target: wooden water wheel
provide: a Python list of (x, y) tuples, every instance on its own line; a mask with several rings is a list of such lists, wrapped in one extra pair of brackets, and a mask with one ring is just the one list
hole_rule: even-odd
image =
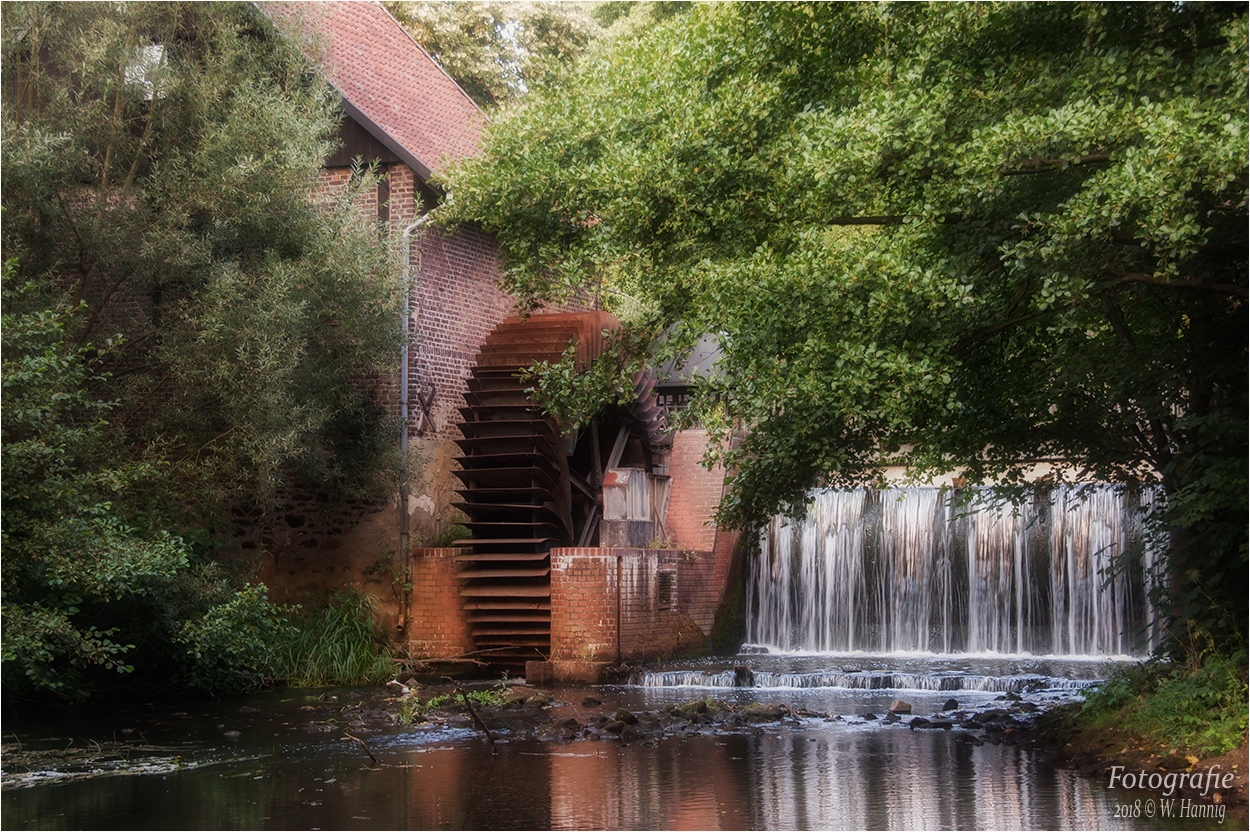
[(558, 546), (597, 546), (604, 472), (625, 462), (646, 466), (665, 441), (664, 413), (656, 406), (649, 374), (637, 379), (634, 404), (569, 435), (530, 400), (518, 373), (538, 360), (557, 363), (570, 343), (576, 344), (578, 368), (583, 369), (604, 350), (604, 334), (618, 327), (617, 319), (603, 311), (509, 318), (488, 336), (468, 381), (459, 448), (460, 509), (467, 515), (471, 538), (461, 541), (461, 595), (478, 656), (492, 664), (523, 671), (525, 661), (547, 659), (551, 643), (550, 549)]

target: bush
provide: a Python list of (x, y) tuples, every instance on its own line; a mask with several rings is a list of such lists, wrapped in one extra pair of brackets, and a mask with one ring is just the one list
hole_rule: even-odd
[(1193, 656), (1184, 663), (1153, 661), (1116, 670), (1099, 689), (1089, 694), (1077, 718), (1094, 728), (1110, 728), (1166, 744), (1171, 748), (1199, 755), (1220, 755), (1245, 743), (1248, 726), (1247, 652), (1241, 650), (1227, 655), (1210, 652)]
[(289, 619), (295, 608), (276, 606), (269, 601), (265, 584), (244, 587), (231, 601), (213, 607), (201, 617), (185, 623), (175, 640), (187, 649), (184, 656), (186, 680), (195, 687), (212, 694), (223, 694), (262, 686), (285, 676), (285, 656), (281, 646), (295, 638), (296, 631)]

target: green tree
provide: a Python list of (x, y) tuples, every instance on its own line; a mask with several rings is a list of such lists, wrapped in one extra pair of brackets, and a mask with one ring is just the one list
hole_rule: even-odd
[(531, 89), (546, 87), (574, 65), (579, 56), (602, 34), (602, 29), (587, 13), (584, 3), (520, 2), (450, 2), (446, 0), (392, 0), (385, 5), (395, 17), (480, 106), (491, 107), (511, 103)]
[(284, 40), (252, 5), (233, 3), (7, 3), (3, 5), (3, 211), (0, 232), (9, 262), (4, 285), (4, 676), (34, 668), (38, 688), (63, 690), (61, 658), (48, 665), (41, 650), (122, 669), (121, 655), (168, 656), (178, 625), (233, 597), (212, 560), (226, 548), (230, 515), (264, 523), (283, 492), (313, 487), (331, 498), (375, 494), (392, 459), (391, 427), (373, 402), (373, 380), (392, 368), (397, 354), (402, 293), (394, 243), (357, 209), (357, 192), (372, 185), (370, 171), (360, 171), (355, 188), (330, 204), (318, 193), (318, 172), (341, 116), (335, 100), (298, 45)]
[(117, 623), (119, 609), (140, 604), (169, 589), (178, 573), (190, 565), (187, 545), (161, 529), (139, 529), (120, 515), (110, 498), (147, 473), (145, 463), (129, 464), (110, 458), (104, 436), (112, 403), (96, 400), (87, 389), (93, 378), (93, 348), (66, 346), (63, 327), (73, 316), (71, 307), (28, 311), (20, 309), (33, 288), (16, 284), (16, 265), (10, 260), (4, 266), (3, 363), (3, 480), (3, 646), (4, 684), (8, 690), (50, 692), (72, 698), (83, 692), (84, 671), (95, 669), (125, 673), (133, 669), (126, 657), (133, 648)]
[(484, 156), (450, 176), (457, 200), (443, 212), (446, 222), (477, 221), (503, 242), (508, 288), (534, 304), (605, 282), (605, 302), (628, 296), (636, 325), (653, 332), (721, 333), (725, 354), (702, 398), (702, 417), (724, 438), (740, 427), (746, 437), (720, 455), (736, 472), (722, 513), (743, 525), (800, 504), (810, 486), (872, 484), (890, 461), (912, 465), (921, 474), (958, 470), (974, 482), (1023, 485), (1036, 459), (1068, 459), (1082, 480), (1163, 483), (1172, 542), (1174, 625), (1196, 622), (1239, 640), (1246, 616), (1247, 139), (1247, 35), (1245, 7), (1219, 4), (782, 4), (705, 5), (594, 55), (552, 96), (534, 96), (491, 128)]

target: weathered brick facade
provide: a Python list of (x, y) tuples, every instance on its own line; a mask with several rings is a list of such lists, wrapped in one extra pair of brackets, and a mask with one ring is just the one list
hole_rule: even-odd
[[(315, 505), (307, 518), (292, 510), (287, 529), (275, 533), (272, 557), (262, 572), (280, 598), (297, 600), (352, 584), (377, 597), (382, 619), (417, 658), (454, 657), (472, 649), (453, 548), (419, 548), (459, 519), (452, 502), (458, 482), (453, 476), (466, 382), (484, 340), (514, 309), (514, 302), (498, 288), (499, 253), (496, 241), (471, 227), (449, 232), (418, 220), (439, 198), (428, 183), (447, 160), (474, 155), (485, 117), (379, 5), (372, 3), (261, 3), (278, 25), (314, 27), (327, 36), (323, 68), (345, 104), (340, 148), (325, 164), (317, 199), (331, 204), (351, 185), (353, 160), (379, 165), (382, 183), (360, 195), (359, 208), (396, 236), (406, 228), (411, 235), (402, 259), (408, 286), (407, 431), (412, 477), (404, 506), (398, 493), (388, 504), (356, 512), (357, 525), (323, 530), (315, 521)], [(551, 556), (552, 653), (557, 658), (608, 661), (641, 659), (707, 649), (730, 570), (734, 539), (708, 522), (721, 496), (724, 473), (699, 466), (706, 438), (702, 430), (677, 435), (668, 462), (672, 491), (663, 534), (671, 549), (555, 549)], [(377, 399), (387, 412), (399, 415), (401, 373), (398, 360), (394, 371), (377, 380)], [(401, 552), (401, 529), (407, 527), (409, 552)]]
[(717, 612), (724, 591), (734, 544), (733, 535), (722, 534), (721, 552), (661, 549), (557, 548), (551, 552), (552, 661), (619, 662), (645, 660), (708, 650)]
[(470, 650), (472, 643), (459, 595), (458, 567), (453, 558), (459, 551), (452, 548), (420, 548), (414, 551), (412, 577), (412, 589), (408, 647), (410, 655), (429, 658), (458, 656)]
[(668, 469), (671, 480), (671, 494), (665, 526), (665, 533), (670, 545), (680, 548), (709, 551), (715, 548), (717, 530), (711, 519), (721, 500), (725, 475), (721, 465), (707, 470), (701, 463), (707, 441), (707, 432), (702, 429), (691, 429), (675, 434), (668, 458)]
[(414, 400), (433, 391), (433, 404), (428, 408), (414, 401), (409, 426), (413, 435), (442, 439), (458, 439), (459, 408), (464, 406), (463, 390), (484, 338), (506, 317), (515, 313), (515, 302), (498, 289), (498, 248), (493, 239), (469, 228), (449, 235), (438, 229), (422, 230), (414, 246), (414, 278), (411, 327), (410, 382)]

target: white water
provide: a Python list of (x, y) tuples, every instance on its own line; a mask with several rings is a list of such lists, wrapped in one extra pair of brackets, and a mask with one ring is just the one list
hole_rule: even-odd
[(761, 534), (761, 557), (753, 560), (748, 581), (747, 640), (775, 651), (845, 653), (857, 651), (1081, 657), (1145, 655), (1154, 646), (1147, 580), (1155, 571), (1158, 554), (1142, 531), (1142, 515), (1154, 498), (1149, 490), (1140, 496), (1114, 486), (1057, 487), (1047, 496), (1016, 505), (980, 492), (974, 506), (954, 506), (950, 493), (930, 487), (875, 490), (823, 490), (815, 493), (807, 517), (799, 523), (778, 517)]
[[(993, 692), (1080, 691), (1094, 684), (1096, 680), (1065, 679), (1033, 674), (1001, 676), (959, 673), (860, 672), (821, 671), (789, 673), (754, 670), (749, 688), (758, 689), (788, 689), (833, 688), (848, 690), (896, 690)], [(645, 672), (637, 682), (644, 687), (695, 687), (728, 688), (742, 687), (732, 670), (717, 672), (690, 670)]]

